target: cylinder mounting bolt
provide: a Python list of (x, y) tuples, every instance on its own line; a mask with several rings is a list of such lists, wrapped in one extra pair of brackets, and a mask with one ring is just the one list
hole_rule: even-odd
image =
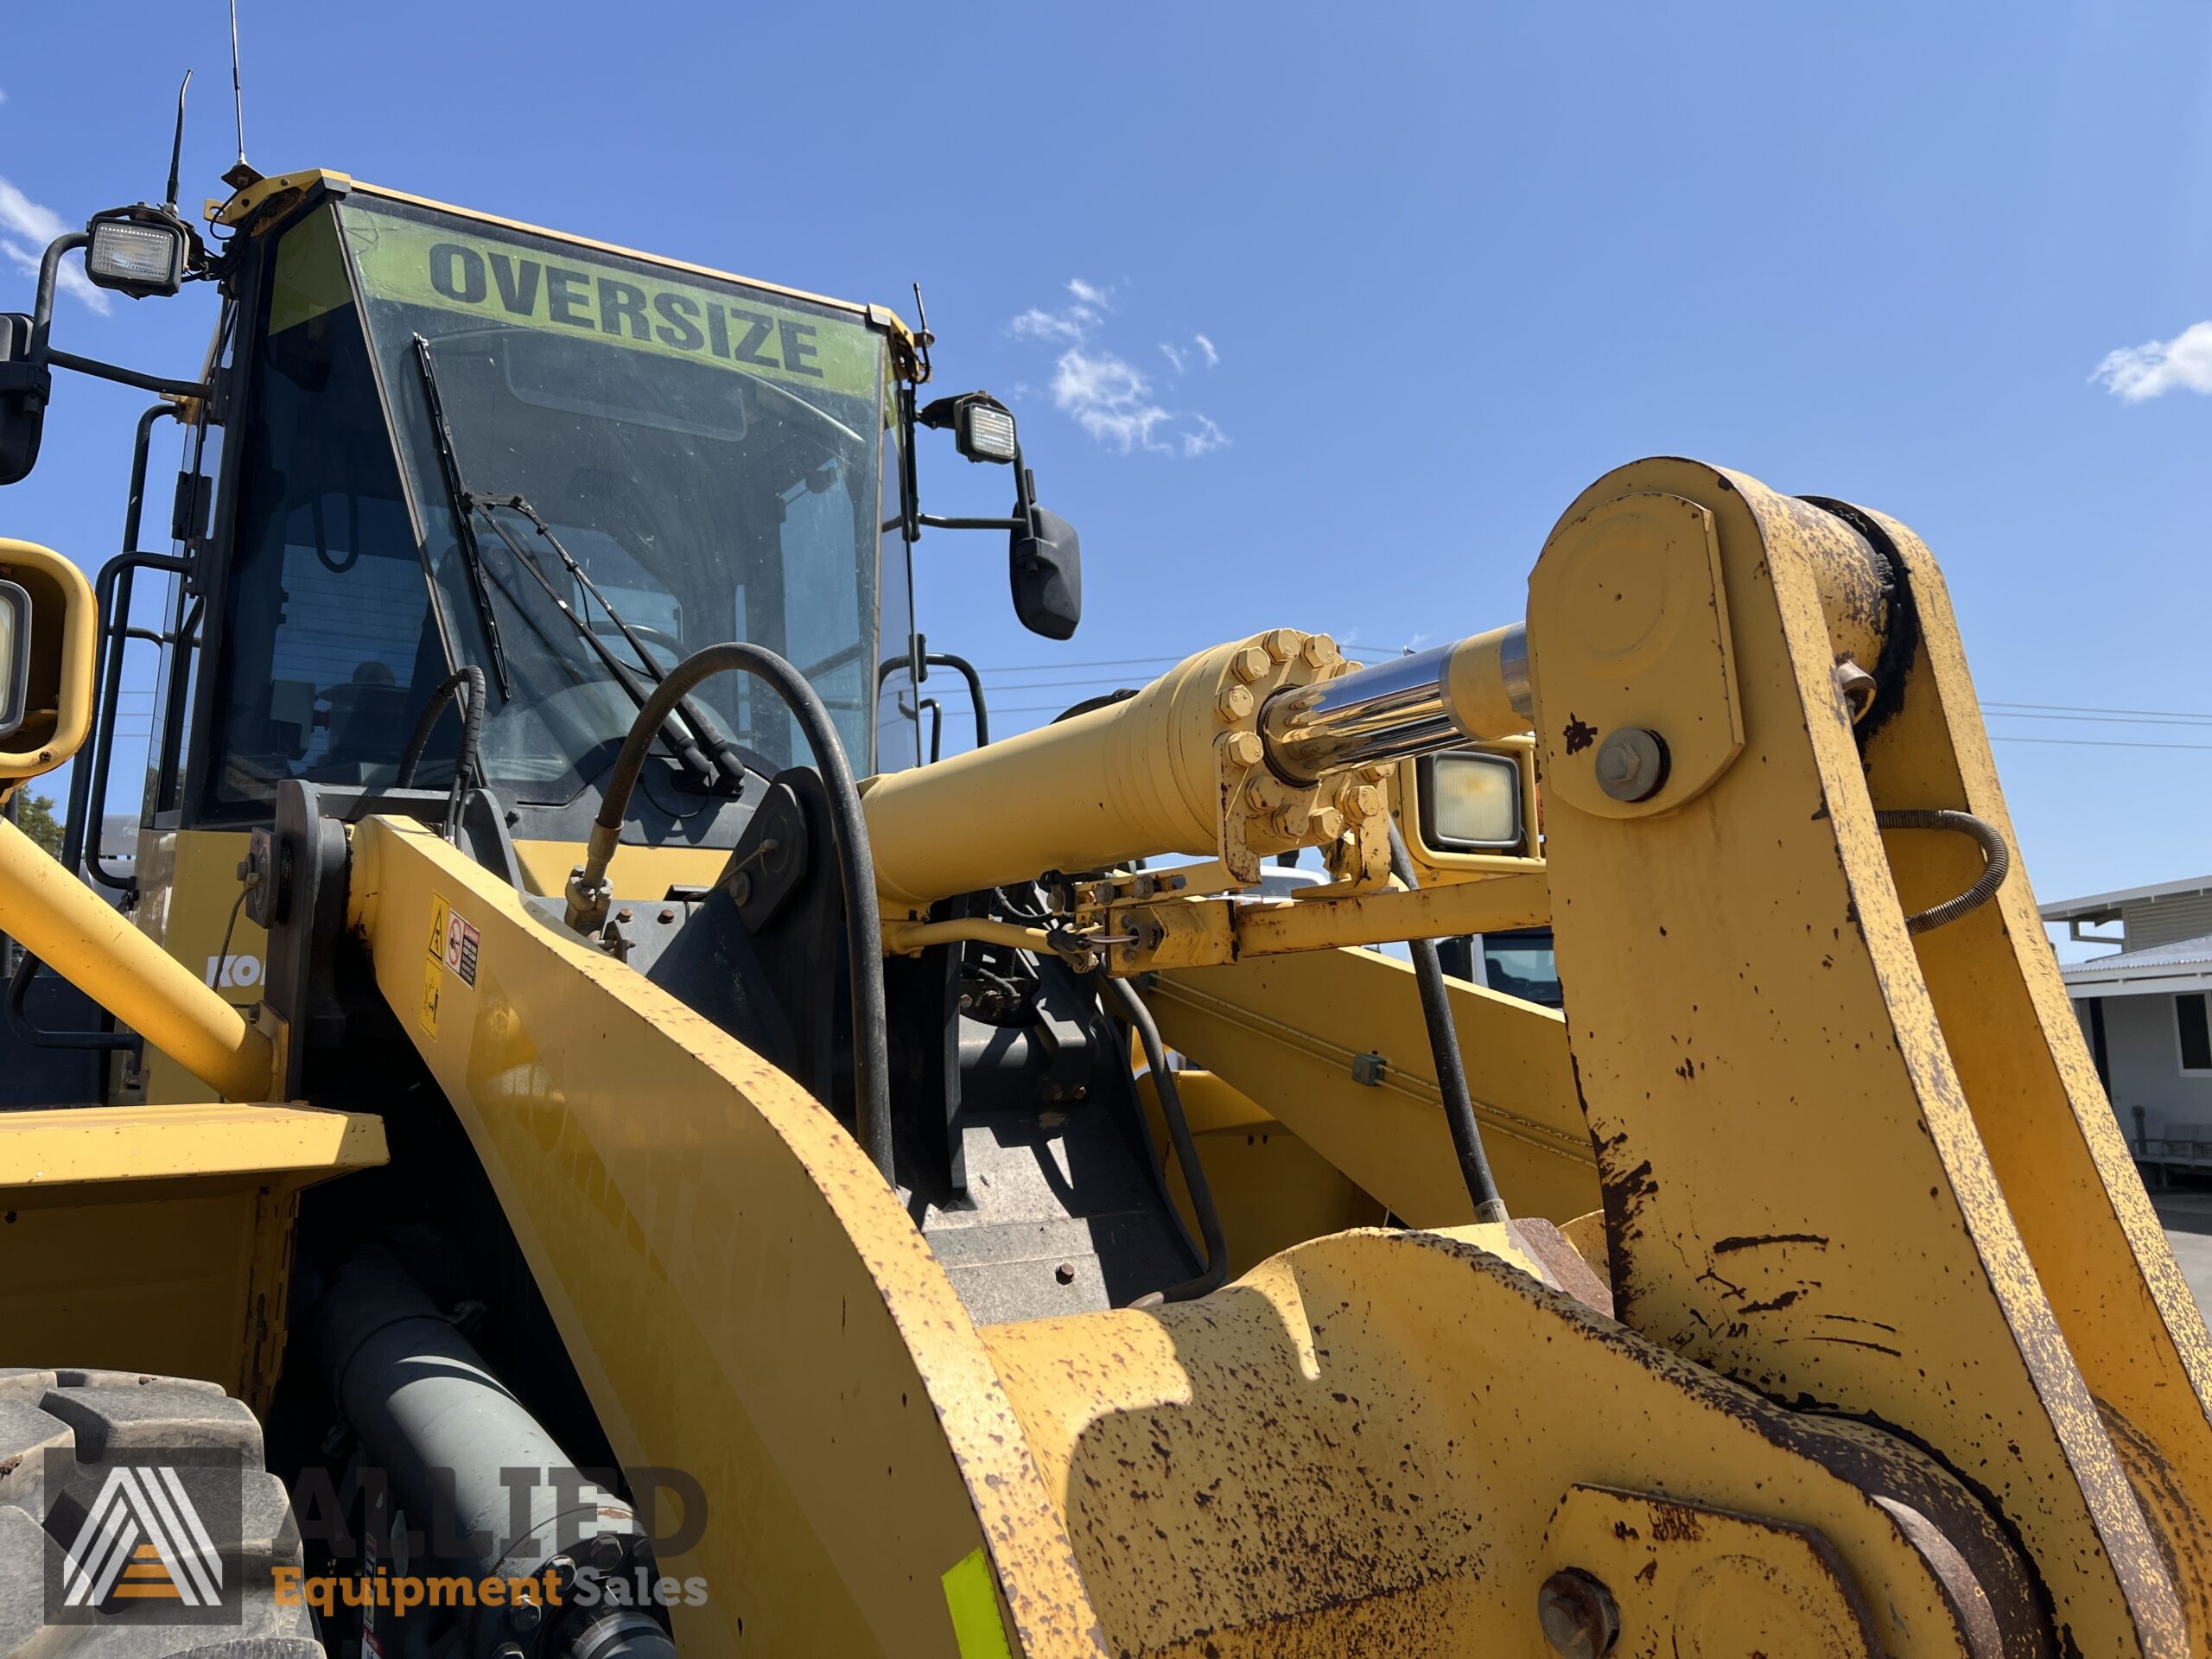
[(1306, 637), (1300, 631), (1291, 628), (1278, 628), (1270, 631), (1262, 637), (1262, 645), (1271, 658), (1279, 663), (1287, 661), (1302, 649)]
[(1249, 718), (1253, 713), (1255, 703), (1253, 694), (1248, 687), (1240, 683), (1232, 683), (1224, 688), (1218, 701), (1218, 711), (1224, 721), (1237, 721)]
[(1656, 793), (1666, 781), (1667, 752), (1663, 741), (1656, 734), (1643, 728), (1626, 727), (1615, 729), (1602, 740), (1595, 758), (1596, 778), (1605, 795), (1625, 803), (1643, 802)]
[(1262, 646), (1251, 645), (1236, 652), (1230, 664), (1231, 672), (1238, 682), (1249, 684), (1260, 679), (1270, 668), (1273, 659), (1269, 652)]
[(1542, 1631), (1551, 1649), (1565, 1659), (1600, 1659), (1611, 1649), (1619, 1635), (1619, 1612), (1611, 1593), (1601, 1581), (1580, 1569), (1567, 1568), (1552, 1573), (1538, 1590), (1538, 1614)]
[(1302, 658), (1311, 668), (1320, 669), (1330, 667), (1342, 659), (1335, 642), (1330, 635), (1325, 632), (1313, 634), (1306, 640), (1300, 652)]
[(1338, 791), (1336, 799), (1338, 808), (1347, 819), (1361, 821), (1378, 816), (1383, 810), (1382, 791), (1375, 784), (1347, 784)]
[(1307, 836), (1319, 843), (1334, 842), (1344, 831), (1345, 820), (1344, 813), (1333, 807), (1321, 807), (1310, 811), (1306, 816), (1305, 826)]
[(1225, 747), (1226, 758), (1235, 766), (1246, 768), (1257, 765), (1264, 757), (1264, 746), (1256, 734), (1249, 731), (1236, 731), (1228, 736)]

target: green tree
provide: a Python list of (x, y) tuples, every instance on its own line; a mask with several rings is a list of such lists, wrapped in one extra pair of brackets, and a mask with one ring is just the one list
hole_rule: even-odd
[(49, 798), (25, 792), (16, 798), (13, 817), (19, 829), (50, 855), (59, 858), (62, 849), (63, 826), (54, 812), (54, 801)]

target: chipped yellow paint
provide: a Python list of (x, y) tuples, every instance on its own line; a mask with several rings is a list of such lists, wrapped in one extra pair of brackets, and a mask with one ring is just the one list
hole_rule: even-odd
[[(1294, 1248), (1199, 1303), (989, 1327), (983, 1334), (1071, 1536), (1111, 1651), (1200, 1659), (1337, 1659), (1351, 1653), (1545, 1653), (1536, 1609), (1552, 1512), (1578, 1484), (1633, 1485), (1816, 1531), (1866, 1592), (1875, 1636), (1897, 1657), (1965, 1653), (1935, 1576), (1876, 1498), (1817, 1459), (1817, 1439), (1789, 1414), (1632, 1334), (1541, 1281), (1539, 1262), (1502, 1225), (1434, 1233), (1357, 1230)], [(1608, 1586), (1631, 1617), (1656, 1621), (1633, 1578)], [(1818, 1653), (1820, 1630), (1800, 1628), (1775, 1652)], [(1760, 1592), (1732, 1589), (1737, 1609)]]
[[(1718, 535), (1746, 746), (1732, 766), (1680, 810), (1599, 815), (1578, 810), (1555, 785), (1566, 769), (1590, 767), (1595, 744), (1573, 727), (1597, 696), (1577, 658), (1530, 628), (1557, 955), (1570, 1011), (1569, 1040), (1604, 1181), (1613, 1291), (1626, 1325), (1772, 1397), (1897, 1425), (1981, 1487), (2024, 1542), (2068, 1638), (2084, 1653), (2181, 1655), (2188, 1646), (2177, 1593), (2005, 1204), (1913, 950), (1833, 664), (1840, 647), (1822, 592), (1863, 592), (1871, 551), (1840, 518), (1734, 474), (1676, 460), (1622, 468), (1591, 486), (1561, 519), (1562, 531), (1615, 498), (1664, 493), (1709, 511)], [(1636, 700), (1637, 717), (1667, 736), (1672, 719), (1696, 717), (1662, 684)]]
[[(2074, 1017), (2016, 845), (2012, 875), (1990, 905), (1954, 925), (1916, 938), (1916, 954), (1960, 1082), (2034, 1268), (2150, 1520), (2177, 1562), (2196, 1655), (2212, 1653), (2212, 1353), (2202, 1314), (2171, 1255)], [(1942, 576), (1923, 543), (1902, 524), (1867, 515), (1904, 566), (1922, 634), (1902, 705), (1867, 743), (1869, 787), (1877, 807), (1940, 806), (1971, 811), (2013, 836)], [(1963, 890), (1979, 873), (1980, 855), (1964, 837), (1910, 832), (1886, 837), (1904, 907), (1916, 911)]]

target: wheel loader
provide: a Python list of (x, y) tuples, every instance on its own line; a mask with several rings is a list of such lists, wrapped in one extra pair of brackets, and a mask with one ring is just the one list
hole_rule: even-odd
[[(1621, 466), (1568, 504), (1532, 560), (1522, 617), (1465, 617), (1458, 644), (1364, 667), (1283, 616), (1036, 730), (990, 741), (981, 678), (915, 630), (912, 550), (925, 534), (1003, 534), (1020, 620), (1065, 639), (1081, 613), (1077, 536), (1041, 503), (1008, 407), (985, 392), (930, 395), (931, 335), (896, 315), (308, 172), (239, 170), (200, 227), (168, 201), (105, 212), (45, 251), (31, 311), (0, 319), (0, 479), (29, 474), (57, 377), (95, 375), (144, 390), (119, 553), (0, 541), (0, 772), (11, 792), (74, 757), (61, 858), (0, 823), (0, 927), (14, 943), (0, 1100), (0, 1649), (15, 1652), (601, 1659), (664, 1654), (1221, 1659), (1360, 1655), (2038, 1659), (2212, 1654), (2212, 1352), (2097, 1083), (2021, 868), (1942, 575), (1913, 531), (1879, 511), (1682, 458)], [(157, 301), (205, 283), (220, 312), (201, 371), (176, 377), (72, 353), (53, 313), (59, 272), (75, 260), (96, 286)], [(1559, 1007), (1445, 974), (1442, 942), (1548, 926)], [(157, 688), (136, 844), (105, 841), (127, 658)], [(1011, 480), (1004, 519), (926, 512), (918, 452), (930, 431)], [(169, 422), (185, 444), (165, 550), (143, 522), (152, 435)], [(924, 762), (925, 706), (968, 696), (976, 746)]]

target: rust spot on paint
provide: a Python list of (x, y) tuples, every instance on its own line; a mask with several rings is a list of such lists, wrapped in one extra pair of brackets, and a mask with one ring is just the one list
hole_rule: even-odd
[(1597, 728), (1583, 721), (1570, 711), (1569, 721), (1562, 734), (1567, 753), (1573, 755), (1591, 747), (1595, 741), (1599, 734)]
[(1712, 1248), (1714, 1255), (1725, 1254), (1763, 1245), (1789, 1243), (1809, 1243), (1825, 1248), (1831, 1243), (1827, 1236), (1807, 1232), (1786, 1232), (1749, 1236), (1731, 1236), (1716, 1242)]

